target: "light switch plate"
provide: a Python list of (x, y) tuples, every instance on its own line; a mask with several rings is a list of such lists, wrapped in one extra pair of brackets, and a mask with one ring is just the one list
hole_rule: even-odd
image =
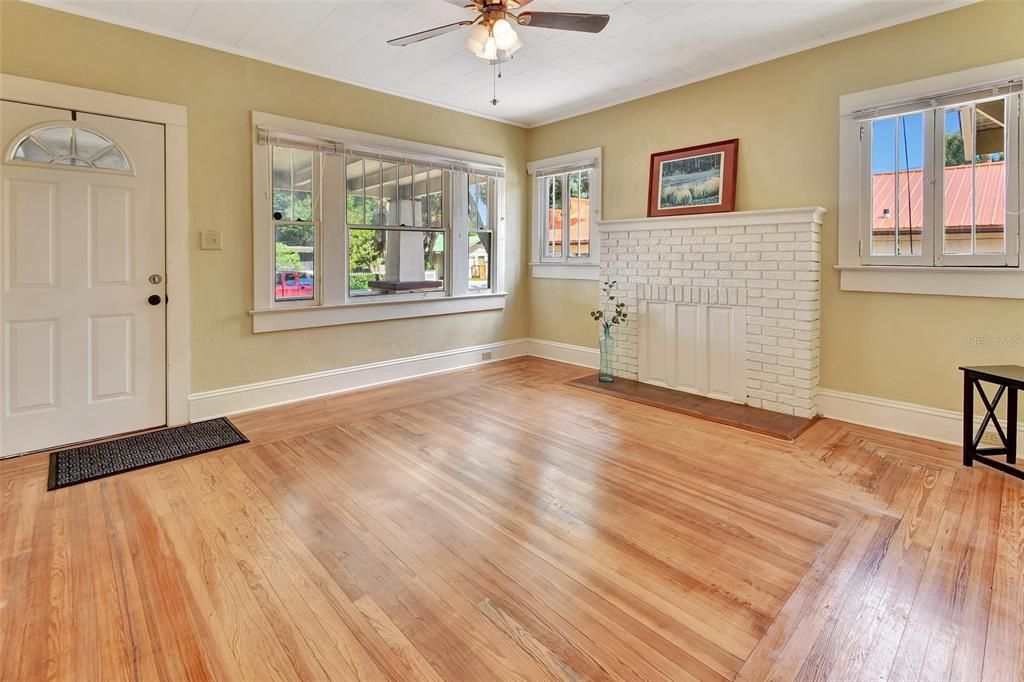
[(221, 231), (217, 230), (202, 230), (200, 236), (200, 250), (221, 250)]

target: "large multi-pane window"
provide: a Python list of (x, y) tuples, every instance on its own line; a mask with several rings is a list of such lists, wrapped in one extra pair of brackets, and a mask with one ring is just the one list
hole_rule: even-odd
[(462, 297), (496, 291), (496, 244), (504, 212), (504, 181), (502, 168), (424, 155), (408, 157), (377, 150), (346, 148), (341, 144), (296, 135), (263, 133), (257, 136), (255, 182), (265, 183), (265, 193), (258, 186), (253, 210), (268, 214), (274, 252), (272, 274), (261, 270), (266, 247), (257, 248), (256, 308), (334, 306), (367, 302)]
[(865, 115), (860, 124), (862, 156), (861, 222), (866, 235), (861, 241), (861, 257), (866, 264), (911, 265), (1007, 266), (1019, 263), (1018, 211), (1012, 209), (1020, 204), (1020, 92), (1005, 93), (996, 89), (932, 98), (915, 108), (913, 104), (898, 106), (889, 115)]

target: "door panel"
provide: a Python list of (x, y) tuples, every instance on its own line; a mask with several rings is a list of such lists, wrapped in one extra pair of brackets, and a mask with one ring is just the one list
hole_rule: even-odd
[(89, 222), (90, 286), (132, 286), (132, 266), (136, 259), (133, 251), (132, 238), (133, 233), (132, 190), (118, 187), (91, 186), (89, 202), (91, 210)]
[(25, 320), (6, 324), (7, 347), (6, 351), (7, 361), (6, 366), (10, 371), (4, 373), (7, 378), (5, 389), (10, 414), (58, 407), (57, 398), (58, 393), (57, 356), (58, 320)]
[(58, 187), (56, 183), (17, 181), (9, 183), (7, 200), (11, 218), (4, 222), (4, 237), (6, 247), (7, 290), (31, 287), (55, 287), (57, 282), (56, 208)]
[(133, 393), (132, 370), (135, 364), (134, 323), (134, 315), (109, 315), (93, 317), (90, 321), (89, 344), (90, 366), (89, 384), (91, 401), (95, 402), (109, 399), (131, 397)]
[[(129, 159), (130, 173), (115, 172), (83, 166), (17, 162), (3, 156), (3, 202), (2, 211), (4, 290), (0, 301), (4, 354), (1, 368), (6, 381), (0, 400), (0, 455), (10, 455), (165, 424), (164, 194), (163, 126), (85, 114), (72, 121), (70, 113), (4, 101), (1, 148), (6, 155), (23, 133), (41, 125), (92, 130), (112, 141)], [(157, 306), (146, 301), (154, 293), (161, 299)], [(160, 275), (160, 284), (149, 283), (150, 275)]]

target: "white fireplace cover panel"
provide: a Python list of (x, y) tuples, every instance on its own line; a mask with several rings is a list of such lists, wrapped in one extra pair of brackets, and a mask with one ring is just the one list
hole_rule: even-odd
[(740, 403), (746, 402), (746, 309), (736, 306), (657, 301), (642, 301), (640, 307), (640, 330), (639, 381)]

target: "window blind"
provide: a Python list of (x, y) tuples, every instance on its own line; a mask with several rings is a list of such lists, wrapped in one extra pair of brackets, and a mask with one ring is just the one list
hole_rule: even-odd
[(857, 110), (851, 113), (854, 121), (862, 121), (899, 115), (911, 112), (942, 107), (947, 107), (974, 101), (1010, 95), (1024, 91), (1024, 79), (1016, 78), (972, 87), (874, 107)]
[(595, 159), (588, 159), (568, 164), (537, 169), (534, 174), (536, 178), (541, 178), (559, 175), (569, 172), (573, 172), (583, 170), (590, 170), (595, 169), (597, 164)]
[(464, 160), (406, 153), (392, 149), (378, 149), (356, 145), (347, 145), (342, 141), (268, 129), (261, 126), (257, 128), (257, 142), (261, 144), (274, 145), (314, 151), (328, 154), (343, 155), (396, 163), (421, 165), (441, 169), (464, 172), (469, 172), (496, 177), (505, 177), (504, 167), (476, 163)]

